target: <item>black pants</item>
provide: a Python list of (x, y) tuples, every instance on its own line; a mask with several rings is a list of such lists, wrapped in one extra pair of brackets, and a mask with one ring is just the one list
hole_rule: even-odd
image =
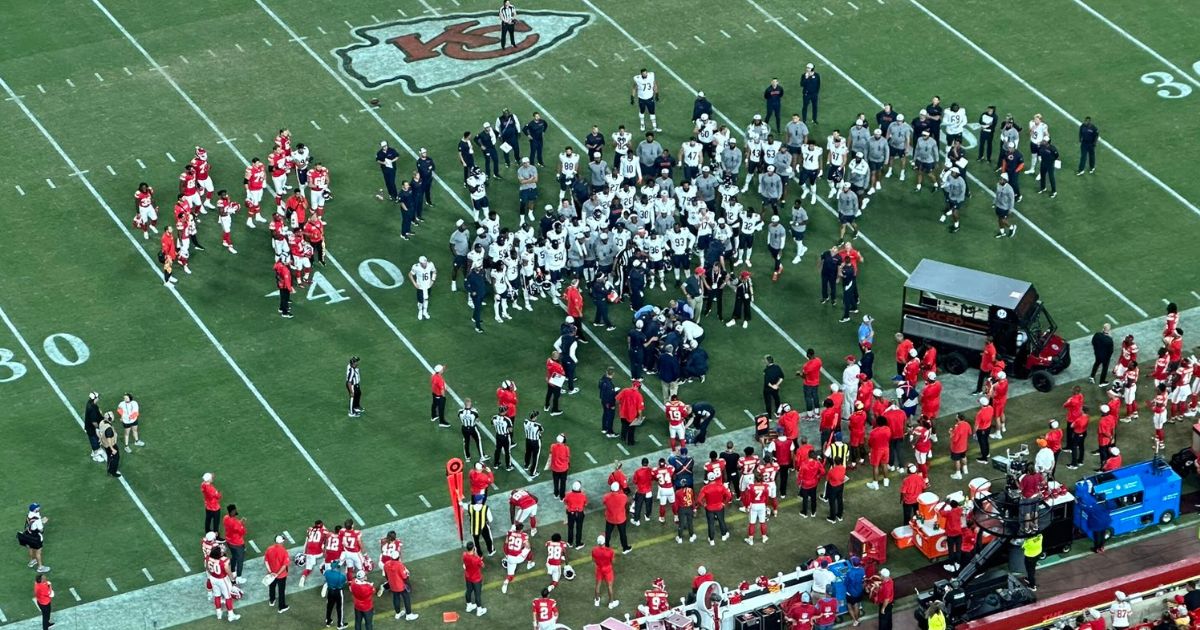
[(612, 435), (614, 432), (614, 423), (616, 408), (615, 410), (615, 405), (604, 404), (602, 411), (602, 430), (608, 435)]
[(742, 320), (748, 323), (752, 318), (751, 300), (747, 297), (743, 298), (735, 298), (732, 316), (734, 320)]
[(354, 613), (355, 621), (355, 630), (373, 630), (373, 610), (363, 611), (355, 609)]
[(627, 523), (614, 524), (610, 522), (606, 522), (605, 531), (605, 536), (606, 546), (612, 547), (612, 533), (615, 528), (618, 533), (622, 550), (630, 549), (627, 537)]
[(410, 587), (406, 586), (405, 590), (397, 592), (392, 590), (392, 600), (395, 613), (400, 613), (402, 609), (406, 615), (411, 614), (412, 610), (410, 591)]
[(635, 434), (636, 428), (629, 422), (622, 420), (621, 423), (621, 432), (620, 437), (621, 441), (628, 445), (635, 445)]
[(1071, 448), (1071, 465), (1079, 466), (1083, 464), (1084, 460), (1085, 442), (1087, 433), (1077, 434), (1072, 431), (1069, 435), (1071, 439), (1070, 450)]
[(486, 545), (488, 555), (492, 554), (494, 550), (493, 536), (488, 525), (484, 525), (480, 532), (472, 535), (475, 546), (476, 553), (482, 557)]
[(705, 512), (708, 538), (711, 541), (715, 541), (717, 534), (717, 528), (721, 534), (723, 536), (729, 533), (726, 522), (724, 509), (716, 510), (710, 510), (706, 508)]
[(227, 544), (230, 555), (230, 572), (236, 577), (240, 577), (243, 571), (245, 555), (245, 545), (237, 545)]
[(280, 300), (278, 309), (281, 314), (290, 314), (290, 299), (291, 291), (286, 289), (279, 289), (279, 296)]
[(822, 274), (821, 279), (821, 292), (822, 300), (829, 300), (836, 304), (837, 300), (837, 276), (829, 276)]
[(205, 510), (205, 516), (204, 529), (205, 533), (210, 532), (216, 532), (220, 538), (220, 529), (221, 515), (220, 510)]
[(774, 417), (780, 405), (780, 397), (779, 390), (764, 385), (763, 392), (763, 398), (765, 409), (765, 411), (769, 416)]
[(634, 510), (632, 514), (634, 520), (639, 521), (644, 519), (647, 520), (651, 517), (653, 506), (653, 497), (640, 492), (634, 492)]
[(852, 311), (858, 310), (858, 295), (857, 282), (855, 281), (848, 285), (843, 285), (843, 319), (847, 319)]
[[(328, 589), (326, 597), (326, 624), (332, 624), (336, 622), (336, 626), (344, 626), (343, 593), (342, 589)], [(333, 615), (336, 610), (336, 620)]]
[(512, 468), (511, 445), (512, 434), (496, 434), (496, 444), (493, 456), (493, 462), (496, 467), (501, 466), (501, 456), (506, 460), (505, 467)]
[(484, 172), (494, 177), (500, 177), (499, 170), (499, 158), (496, 147), (483, 150), (483, 155), (485, 163)]
[(902, 502), (902, 507), (903, 519), (901, 525), (905, 525), (909, 523), (911, 519), (917, 512), (917, 504), (915, 503), (910, 504)]
[(535, 473), (540, 455), (540, 451), (541, 445), (539, 440), (534, 440), (526, 438), (525, 443), (524, 466), (531, 475)]
[(471, 443), (474, 442), (479, 459), (482, 461), (484, 457), (481, 444), (478, 428), (474, 426), (468, 427), (464, 425), (461, 429), (463, 444), (464, 459), (471, 460)]
[[(1106, 381), (1109, 370), (1111, 357), (1106, 357), (1102, 359), (1100, 357), (1096, 357), (1089, 375), (1093, 379), (1097, 379), (1102, 382)], [(1097, 372), (1099, 369), (1099, 374), (1097, 377)]]
[(801, 513), (815, 516), (817, 508), (817, 487), (807, 488), (800, 487), (799, 494), (801, 501)]
[(835, 486), (826, 484), (826, 492), (829, 508), (830, 518), (842, 520), (844, 511), (844, 485)]
[(115, 446), (111, 449), (105, 449), (105, 452), (107, 464), (107, 473), (111, 476), (119, 476), (120, 450)]
[(719, 319), (724, 321), (723, 310), (723, 304), (724, 290), (710, 290), (705, 292), (705, 295), (703, 304), (702, 315), (708, 315), (711, 311), (715, 302)]
[(1008, 172), (1009, 176), (1009, 182), (1014, 190), (1014, 198), (1018, 198), (1021, 197), (1020, 186), (1020, 177), (1021, 173), (1013, 171), (1014, 172)]
[(435, 394), (432, 394), (431, 407), (431, 419), (437, 420), (440, 424), (446, 424), (445, 415), (445, 396), (439, 396)]
[(482, 581), (476, 582), (471, 582), (467, 581), (465, 584), (465, 599), (467, 604), (474, 604), (478, 607), (483, 608), (482, 597)]
[(807, 122), (808, 118), (808, 109), (811, 104), (813, 117), (812, 119), (814, 123), (817, 123), (818, 115), (818, 95), (814, 94), (803, 94), (802, 112), (801, 113), (802, 121)]
[[(989, 375), (986, 371), (980, 369), (978, 373), (976, 386), (974, 392), (975, 393), (982, 393), (984, 382)], [(903, 368), (902, 365), (898, 373), (903, 373)]]
[(962, 535), (957, 536), (946, 536), (948, 552), (949, 553), (947, 562), (951, 564), (960, 564), (962, 559), (962, 553), (961, 549), (962, 545)]
[(350, 413), (358, 413), (362, 411), (361, 400), (361, 386), (357, 384), (352, 386), (352, 391), (350, 397)]
[(567, 540), (568, 544), (575, 547), (583, 546), (583, 539), (582, 535), (585, 513), (581, 511), (578, 512), (567, 512), (567, 525), (568, 529)]
[(1041, 178), (1039, 184), (1039, 191), (1045, 190), (1048, 184), (1053, 194), (1057, 192), (1056, 185), (1055, 172), (1054, 163), (1043, 160), (1039, 165)]
[(677, 537), (683, 537), (685, 530), (689, 536), (695, 536), (694, 525), (694, 510), (691, 508), (685, 508), (678, 511)]
[(269, 586), (268, 601), (277, 603), (278, 609), (281, 610), (288, 607), (286, 601), (286, 588), (287, 578), (285, 576), (274, 579)]
[(51, 604), (40, 604), (39, 602), (38, 606), (41, 612), (42, 624), (43, 630), (48, 630), (51, 626), (50, 618), (51, 612)]
[(975, 433), (980, 452), (979, 460), (988, 460), (990, 452), (989, 435), (989, 430), (976, 430)]
[(510, 160), (515, 160), (519, 165), (521, 158), (518, 139), (514, 132), (514, 135), (510, 137), (501, 137), (502, 143), (508, 143), (512, 149), (508, 152), (503, 154), (503, 158), (505, 162), (506, 167), (509, 167), (511, 164)]
[(992, 158), (993, 148), (993, 132), (981, 132), (979, 137), (978, 146), (978, 158), (982, 159), (986, 157), (986, 161), (990, 162)]
[(398, 191), (396, 185), (396, 169), (381, 166), (381, 170), (389, 198), (394, 201), (398, 196)]
[(544, 410), (554, 413), (558, 413), (560, 411), (559, 402), (562, 389), (561, 387), (548, 384), (544, 404)]
[(781, 102), (767, 102), (766, 109), (766, 113), (763, 123), (769, 125), (773, 114), (775, 121), (775, 130), (776, 134), (780, 133), (781, 118), (780, 114), (781, 110)]
[(423, 174), (419, 191), (425, 205), (432, 206), (431, 196), (432, 178), (433, 177), (432, 172), (427, 175)]
[(506, 48), (506, 36), (508, 40), (508, 45), (516, 46), (515, 41), (515, 22), (501, 22), (501, 32), (500, 43), (502, 49)]
[(880, 606), (878, 617), (878, 626), (879, 630), (892, 630), (892, 615), (893, 603), (889, 602), (888, 604)]
[(1036, 568), (1038, 560), (1037, 556), (1029, 557), (1031, 556), (1024, 556), (1024, 566), (1028, 583), (1030, 587), (1036, 588)]
[(541, 166), (543, 165), (543, 141), (541, 138), (535, 139), (530, 137), (529, 144), (529, 155), (531, 163)]
[(1085, 169), (1085, 165), (1094, 170), (1095, 166), (1095, 145), (1080, 144), (1080, 156), (1079, 165), (1077, 170), (1082, 173)]
[(776, 478), (777, 496), (781, 499), (786, 498), (788, 486), (788, 480), (791, 475), (791, 465), (781, 465)]
[(555, 497), (561, 500), (565, 498), (567, 483), (567, 472), (552, 471), (553, 493)]
[(636, 379), (641, 379), (644, 373), (644, 365), (645, 355), (644, 351), (638, 352), (633, 352), (628, 352), (629, 366), (631, 374), (631, 378)]
[(595, 313), (593, 321), (594, 326), (603, 324), (606, 328), (612, 328), (613, 325), (609, 317), (609, 306), (607, 301), (603, 299), (593, 301), (595, 308)]

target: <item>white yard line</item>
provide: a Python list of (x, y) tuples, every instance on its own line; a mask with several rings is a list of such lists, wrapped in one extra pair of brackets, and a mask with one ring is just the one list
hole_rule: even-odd
[(107, 584), (113, 592), (118, 592), (118, 588), (114, 582), (111, 578), (106, 578), (106, 582)]
[(50, 189), (56, 189), (57, 187), (51, 179), (47, 178), (45, 180), (48, 185)]
[(15, 189), (16, 189), (20, 196), (25, 196), (26, 194), (23, 188), (19, 185), (15, 185)]
[(152, 575), (147, 568), (143, 567), (142, 572), (149, 582), (153, 582), (155, 581)]
[(392, 517), (397, 517), (398, 515), (394, 508), (389, 504), (385, 504), (385, 507), (389, 513)]
[[(1119, 299), (1144, 318), (1149, 314), (1103, 278), (1094, 270), (1055, 240), (1027, 217), (1016, 210), (1012, 213), (1023, 221), (1025, 225), (1036, 232), (1053, 247)], [(829, 68), (842, 77), (872, 103), (884, 102), (871, 93), (844, 71), (793, 31), (777, 21), (779, 28), (821, 61)], [(969, 176), (979, 189), (994, 197), (994, 192), (980, 180), (968, 171)], [(770, 16), (755, 0), (745, 0), (764, 15)]]
[(431, 504), (426, 497), (422, 494), (417, 496), (419, 499), (426, 508), (432, 508)]
[(97, 79), (99, 82), (103, 82), (104, 78), (97, 72), (95, 72), (94, 75)]
[(68, 591), (73, 597), (74, 601), (79, 602), (83, 600), (74, 587), (69, 587)]
[(1115, 31), (1128, 41), (1152, 56), (1161, 63), (1174, 71), (1176, 77), (1181, 77), (1200, 88), (1200, 78), (1197, 78), (1193, 72), (1181, 68), (1133, 35), (1090, 6), (1082, 0), (1073, 0), (1077, 5)]
[(585, 457), (589, 460), (590, 463), (594, 465), (598, 463), (594, 456), (590, 453), (590, 452), (586, 451), (584, 453)]
[(106, 167), (110, 174), (114, 176), (117, 174), (111, 165), (106, 165)]
[(176, 160), (170, 152), (166, 152), (165, 154), (169, 161), (170, 161), (175, 164)]
[(661, 448), (662, 446), (661, 442), (652, 432), (646, 435), (650, 441), (655, 444), (656, 447)]
[(1111, 324), (1116, 325), (1118, 324), (1118, 321), (1108, 313), (1105, 313), (1105, 318), (1108, 319)]
[[(935, 13), (916, 0), (908, 0), (911, 4), (990, 62), (1028, 90), (1061, 115), (1078, 126), (1081, 121), (973, 41), (964, 35)], [(1102, 137), (1099, 142), (1128, 165), (1152, 182), (1198, 216), (1200, 216), (1200, 207), (1198, 207), (1160, 179)]]
[(147, 168), (145, 164), (140, 158), (136, 158), (135, 160), (141, 169), (145, 170)]

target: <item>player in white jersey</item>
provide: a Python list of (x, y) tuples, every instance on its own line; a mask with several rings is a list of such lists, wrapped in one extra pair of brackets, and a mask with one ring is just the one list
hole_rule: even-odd
[(502, 264), (490, 271), (490, 277), (494, 294), (493, 299), (495, 322), (502, 323), (507, 319), (512, 319), (508, 312), (508, 306), (511, 296), (511, 287), (509, 283), (508, 276)]
[(416, 297), (418, 309), (417, 319), (429, 319), (428, 306), (430, 291), (437, 277), (436, 268), (425, 256), (420, 256), (418, 262), (411, 267), (409, 273), (409, 279), (416, 291)]
[(1028, 164), (1027, 172), (1032, 175), (1035, 175), (1039, 181), (1041, 177), (1040, 170), (1038, 167), (1040, 146), (1043, 141), (1049, 141), (1050, 137), (1048, 125), (1044, 121), (1042, 115), (1038, 112), (1029, 123), (1028, 129), (1030, 142), (1028, 155), (1030, 160)]
[(817, 200), (817, 182), (821, 168), (822, 162), (823, 149), (817, 145), (816, 141), (810, 137), (807, 144), (803, 145), (801, 152), (801, 198), (807, 192), (810, 196), (810, 204), (815, 205)]
[(702, 152), (703, 148), (694, 135), (689, 141), (683, 143), (679, 151), (680, 160), (683, 166), (684, 178), (685, 181), (693, 180), (699, 175), (702, 161)]
[(240, 208), (240, 204), (233, 201), (229, 198), (227, 191), (223, 189), (217, 193), (218, 197), (217, 205), (218, 223), (222, 230), (222, 238), (223, 246), (232, 254), (238, 254), (231, 241), (231, 228), (233, 216)]
[(487, 217), (489, 209), (489, 204), (486, 186), (487, 174), (477, 167), (473, 167), (466, 181), (474, 212), (475, 219), (481, 223)]
[(614, 150), (613, 157), (613, 167), (617, 169), (620, 159), (632, 150), (632, 134), (626, 130), (625, 125), (619, 125), (618, 129), (611, 134), (612, 144)]
[(567, 146), (559, 156), (558, 179), (560, 185), (559, 198), (561, 202), (566, 196), (578, 174), (579, 155), (574, 152), (571, 146)]
[(697, 239), (690, 230), (685, 230), (678, 224), (667, 233), (666, 240), (671, 253), (671, 260), (674, 278), (678, 283), (681, 279), (681, 272), (685, 273), (690, 267), (690, 255)]
[(633, 85), (631, 90), (630, 105), (637, 105), (639, 112), (639, 125), (640, 131), (646, 131), (645, 117), (649, 113), (651, 128), (657, 133), (662, 131), (657, 125), (655, 109), (659, 91), (657, 82), (654, 73), (642, 68), (638, 74), (633, 77)]
[(707, 113), (703, 113), (694, 123), (694, 127), (693, 134), (701, 145), (704, 155), (710, 159), (717, 154), (715, 145), (716, 135), (718, 127), (715, 121), (711, 120)]
[(640, 168), (640, 162), (631, 149), (620, 156), (619, 160), (618, 173), (622, 179), (622, 183), (631, 186), (635, 186), (641, 181)]
[(662, 235), (656, 232), (651, 233), (643, 245), (643, 248), (647, 255), (649, 264), (650, 276), (649, 288), (654, 289), (654, 276), (657, 275), (658, 283), (661, 290), (667, 290), (664, 279), (665, 271), (665, 255), (667, 245)]
[(751, 210), (742, 215), (737, 257), (735, 264), (740, 264), (744, 262), (748, 267), (753, 266), (751, 260), (754, 241), (754, 234), (763, 229), (763, 222), (761, 218), (758, 214)]
[(232, 623), (241, 617), (234, 612), (235, 588), (232, 582), (229, 559), (224, 556), (222, 546), (216, 546), (211, 549), (209, 556), (204, 563), (209, 583), (212, 589), (213, 600), (217, 618), (221, 619), (224, 612), (228, 610), (228, 618)]
[(748, 191), (751, 180), (754, 175), (765, 171), (766, 163), (763, 158), (763, 147), (770, 133), (770, 127), (763, 122), (761, 115), (755, 114), (751, 123), (746, 130), (746, 156), (745, 161), (747, 168), (745, 181), (741, 190), (744, 193)]
[(837, 196), (841, 176), (848, 161), (849, 145), (836, 129), (831, 135), (827, 137), (826, 156), (827, 171), (826, 177), (830, 185), (830, 190), (827, 197), (831, 199)]

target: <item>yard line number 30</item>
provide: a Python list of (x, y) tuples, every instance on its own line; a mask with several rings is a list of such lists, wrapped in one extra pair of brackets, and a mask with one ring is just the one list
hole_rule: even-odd
[[(90, 358), (90, 349), (79, 337), (66, 333), (54, 333), (44, 339), (42, 348), (47, 358), (60, 366), (73, 367), (83, 364)], [(14, 352), (6, 348), (0, 347), (0, 384), (12, 382), (22, 378), (27, 372), (27, 368), (23, 363), (16, 361)]]
[[(1170, 73), (1161, 71), (1155, 71), (1143, 74), (1140, 80), (1145, 84), (1158, 88), (1156, 93), (1159, 97), (1169, 99), (1178, 99), (1188, 97), (1194, 89), (1189, 85), (1176, 81), (1175, 76)], [(1193, 63), (1192, 70), (1196, 75), (1200, 77), (1200, 61)]]

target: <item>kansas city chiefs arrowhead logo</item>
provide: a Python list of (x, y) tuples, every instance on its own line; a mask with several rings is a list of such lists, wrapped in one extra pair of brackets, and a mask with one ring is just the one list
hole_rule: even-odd
[(542, 11), (522, 11), (516, 24), (516, 45), (501, 49), (499, 20), (494, 12), (482, 12), (403, 20), (353, 29), (353, 34), (365, 42), (333, 50), (340, 59), (342, 70), (366, 88), (373, 89), (392, 83), (401, 83), (409, 93), (417, 94), (460, 85), (521, 61), (535, 57), (571, 38), (590, 21), (591, 16), (585, 13)]

